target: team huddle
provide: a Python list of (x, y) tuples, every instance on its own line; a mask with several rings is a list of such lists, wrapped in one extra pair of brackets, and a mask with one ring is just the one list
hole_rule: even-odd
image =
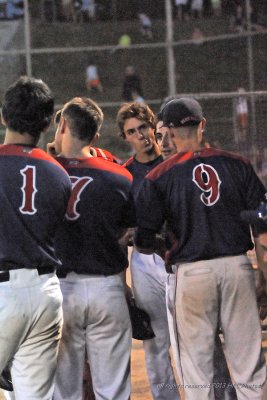
[[(149, 315), (154, 337), (143, 341), (147, 371), (152, 397), (156, 400), (211, 400), (216, 399), (261, 400), (266, 376), (266, 365), (261, 346), (261, 325), (258, 311), (254, 272), (246, 253), (258, 244), (257, 219), (252, 223), (242, 216), (246, 210), (255, 210), (265, 198), (265, 189), (249, 161), (239, 155), (212, 148), (204, 136), (206, 122), (200, 104), (192, 98), (167, 99), (156, 116), (146, 104), (134, 102), (122, 104), (116, 116), (121, 138), (129, 144), (134, 155), (123, 164), (108, 151), (95, 147), (104, 117), (101, 108), (90, 98), (76, 97), (67, 102), (54, 116), (55, 137), (44, 152), (37, 145), (40, 137), (49, 127), (54, 115), (54, 99), (49, 87), (41, 80), (22, 76), (7, 89), (2, 104), (1, 122), (6, 128), (4, 143), (0, 147), (0, 197), (2, 208), (0, 232), (0, 387), (5, 388), (5, 377), (10, 371), (15, 400), (82, 400), (84, 368), (89, 363), (92, 386), (91, 396), (97, 400), (128, 400), (131, 395), (131, 373), (130, 364), (132, 329), (128, 306), (131, 298)], [(131, 289), (125, 283), (130, 249)], [(267, 273), (259, 253), (259, 262), (266, 280)], [(172, 366), (170, 348), (173, 353), (177, 379)], [(265, 294), (265, 280), (260, 287)]]

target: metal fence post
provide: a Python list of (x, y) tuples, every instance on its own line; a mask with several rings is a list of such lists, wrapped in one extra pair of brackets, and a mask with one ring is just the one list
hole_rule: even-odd
[(176, 94), (176, 85), (175, 66), (175, 62), (173, 44), (173, 26), (172, 9), (172, 5), (170, 0), (165, 0), (166, 25), (166, 58), (168, 74), (168, 95), (171, 96)]
[(31, 77), (32, 75), (32, 71), (31, 52), (31, 47), (30, 28), (29, 5), (28, 0), (24, 0), (24, 30), (25, 40), (26, 60), (26, 70), (27, 76)]

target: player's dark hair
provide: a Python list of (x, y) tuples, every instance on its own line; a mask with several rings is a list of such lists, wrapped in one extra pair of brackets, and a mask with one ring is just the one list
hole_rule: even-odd
[(118, 126), (120, 130), (120, 137), (121, 135), (124, 139), (125, 138), (124, 127), (126, 120), (132, 118), (136, 118), (139, 120), (147, 122), (154, 130), (155, 128), (156, 122), (156, 118), (153, 112), (149, 107), (148, 105), (141, 103), (135, 102), (131, 102), (133, 103), (124, 103), (119, 110), (117, 114), (117, 119), (116, 119)]
[(101, 109), (92, 99), (83, 97), (75, 97), (70, 101), (63, 107), (61, 115), (68, 121), (69, 126), (72, 136), (76, 137), (80, 140), (89, 143), (92, 141), (96, 134), (99, 130), (103, 122), (103, 113)]
[(2, 114), (7, 127), (12, 130), (21, 134), (27, 133), (38, 140), (40, 135), (49, 125), (52, 119), (54, 108), (54, 99), (50, 89), (42, 80), (28, 77), (22, 76), (10, 86), (5, 93), (2, 105)]

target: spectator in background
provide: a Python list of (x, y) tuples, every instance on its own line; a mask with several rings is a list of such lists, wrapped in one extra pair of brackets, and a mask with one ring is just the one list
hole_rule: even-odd
[(7, 17), (7, 0), (0, 0), (0, 16), (1, 20), (2, 18), (6, 19)]
[(125, 75), (124, 79), (123, 86), (122, 96), (124, 100), (128, 102), (133, 100), (133, 92), (137, 92), (139, 96), (143, 97), (143, 92), (141, 82), (141, 80), (139, 76), (136, 72), (133, 66), (127, 66), (125, 71)]
[(130, 46), (131, 44), (131, 38), (128, 34), (125, 34), (121, 35), (118, 41), (118, 43), (115, 47), (114, 46), (110, 52), (111, 54), (116, 52), (118, 50), (122, 48), (126, 48)]
[(233, 13), (230, 18), (230, 28), (235, 32), (239, 33), (243, 32), (245, 24), (244, 11), (243, 7), (242, 0), (236, 0), (234, 3), (234, 9)]
[(95, 1), (93, 0), (82, 0), (82, 4), (81, 11), (82, 19), (84, 23), (90, 22), (90, 20), (94, 20), (95, 18)]
[(71, 21), (72, 21), (73, 14), (72, 13), (72, 1), (70, 0), (62, 0), (62, 12), (64, 21), (68, 22)]
[(94, 20), (96, 17), (96, 4), (94, 0), (90, 0), (89, 3), (89, 16), (90, 20)]
[(152, 23), (150, 17), (146, 15), (148, 14), (143, 13), (139, 13), (138, 16), (140, 24), (140, 29), (143, 36), (149, 39), (152, 39)]
[(237, 143), (240, 142), (244, 142), (246, 141), (248, 126), (248, 105), (246, 97), (242, 95), (244, 94), (245, 94), (245, 89), (243, 88), (239, 88), (238, 91), (241, 95), (241, 96), (235, 99), (234, 102), (235, 102), (234, 107), (237, 123), (237, 134), (235, 139)]
[(82, 20), (85, 24), (86, 23), (90, 21), (89, 15), (90, 1), (91, 0), (82, 0), (81, 12)]
[(191, 6), (191, 10), (193, 17), (197, 19), (198, 18), (201, 16), (202, 16), (203, 8), (203, 0), (192, 0)]
[(144, 99), (137, 91), (133, 91), (132, 94), (132, 98), (134, 102), (143, 103), (145, 103), (145, 100)]
[(72, 0), (72, 19), (75, 23), (79, 23), (81, 21), (82, 13), (82, 9), (83, 1), (81, 0)]
[(192, 33), (192, 39), (194, 43), (195, 44), (199, 45), (203, 44), (204, 40), (204, 36), (202, 32), (198, 26), (195, 26)]
[(188, 0), (175, 0), (176, 11), (176, 15), (179, 21), (181, 21), (187, 19), (188, 15), (187, 14)]
[(118, 43), (119, 47), (129, 47), (131, 44), (131, 38), (128, 34), (124, 34), (120, 36)]
[(90, 91), (92, 90), (96, 91), (101, 92), (104, 90), (103, 89), (98, 72), (97, 66), (92, 62), (91, 61), (86, 69), (86, 88)]
[(221, 14), (221, 0), (212, 0), (212, 6), (213, 14), (216, 16), (220, 16)]

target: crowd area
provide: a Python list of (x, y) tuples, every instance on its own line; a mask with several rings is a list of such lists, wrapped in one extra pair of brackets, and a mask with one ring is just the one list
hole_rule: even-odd
[[(30, 13), (48, 22), (59, 21), (63, 22), (84, 23), (89, 23), (99, 19), (105, 19), (110, 20), (124, 18), (117, 10), (118, 8), (117, 1), (115, 6), (112, 2), (97, 0), (41, 0), (39, 3), (29, 0)], [(192, 19), (206, 18), (223, 14), (229, 19), (231, 29), (239, 32), (246, 29), (246, 17), (247, 13), (245, 0), (173, 0), (172, 4), (173, 12), (173, 16), (179, 23)], [(149, 39), (153, 38), (152, 32), (154, 13), (152, 10), (148, 11), (146, 6), (131, 4), (132, 11), (128, 16), (128, 18), (134, 17), (139, 20), (141, 32)], [(23, 17), (24, 2), (20, 0), (0, 0), (0, 19), (11, 19)], [(258, 30), (263, 29), (266, 23), (260, 19), (265, 6), (262, 0), (250, 1), (250, 8), (249, 12), (253, 29)], [(127, 11), (124, 15), (127, 19)], [(157, 16), (162, 18), (162, 15)]]
[[(157, 115), (145, 102), (128, 100), (117, 109), (116, 121), (121, 139), (131, 147), (133, 155), (124, 163), (106, 149), (97, 147), (105, 114), (91, 97), (73, 97), (55, 113), (53, 95), (46, 83), (39, 79), (22, 76), (7, 88), (2, 101), (1, 121), (5, 128), (5, 139), (0, 148), (0, 197), (3, 213), (0, 225), (0, 388), (5, 390), (6, 399), (63, 400), (128, 400), (131, 395), (131, 351), (132, 337), (143, 341), (151, 395), (154, 400), (262, 400), (266, 398), (266, 364), (261, 344), (261, 322), (267, 315), (266, 281), (267, 277), (267, 191), (249, 161), (242, 156), (213, 147), (206, 132), (206, 117), (200, 103), (191, 97), (169, 97), (164, 100)], [(54, 138), (45, 151), (37, 147), (40, 137), (46, 130), (54, 122)], [(256, 248), (259, 277), (255, 282), (255, 271), (247, 254)], [(131, 274), (131, 288), (126, 284), (126, 270), (129, 265)], [(171, 347), (177, 374), (176, 378), (170, 356)], [(128, 259), (129, 247), (131, 251), (130, 266)]]

